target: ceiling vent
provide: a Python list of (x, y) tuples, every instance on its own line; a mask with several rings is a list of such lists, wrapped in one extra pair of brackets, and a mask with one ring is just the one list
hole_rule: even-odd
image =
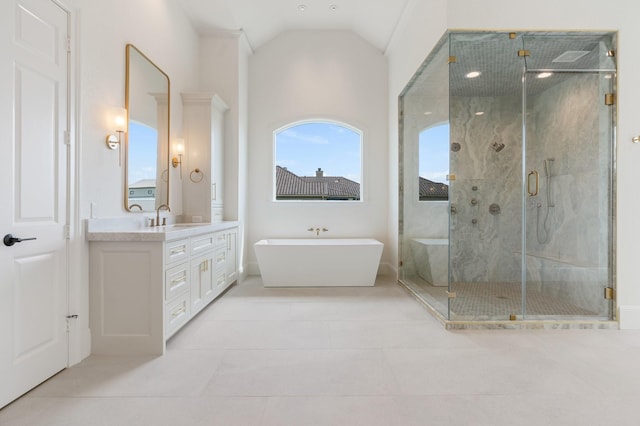
[(574, 62), (586, 55), (590, 53), (590, 51), (578, 50), (574, 50), (570, 51), (566, 51), (554, 59), (553, 58), (552, 62), (557, 63), (569, 63)]

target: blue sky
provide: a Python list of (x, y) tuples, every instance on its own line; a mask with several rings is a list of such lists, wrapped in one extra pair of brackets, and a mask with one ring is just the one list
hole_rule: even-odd
[(437, 126), (431, 127), (421, 132), (419, 138), (419, 176), (435, 182), (447, 183), (446, 176), (449, 172), (449, 155), (450, 151), (449, 132), (449, 124), (443, 124)]
[(283, 167), (300, 176), (315, 176), (315, 172), (319, 167), (323, 170), (325, 176), (342, 176), (357, 182), (361, 183), (361, 151), (360, 134), (350, 129), (334, 123), (319, 123), (315, 122), (300, 124), (283, 130), (276, 135), (276, 147), (275, 152), (276, 164)]
[(134, 183), (142, 179), (156, 179), (157, 143), (157, 131), (152, 128), (130, 120), (128, 131), (129, 135), (128, 176), (129, 184)]

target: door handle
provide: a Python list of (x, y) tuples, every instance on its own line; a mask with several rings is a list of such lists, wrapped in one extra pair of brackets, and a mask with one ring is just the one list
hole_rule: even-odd
[[(527, 191), (529, 196), (535, 196), (538, 194), (539, 188), (539, 174), (537, 170), (533, 170), (528, 174), (527, 179)], [(534, 181), (533, 181), (535, 185), (533, 190), (531, 189), (532, 183), (532, 177), (535, 177)]]
[(16, 243), (18, 243), (24, 241), (32, 240), (36, 240), (36, 237), (26, 238), (19, 238), (15, 237), (11, 234), (6, 234), (3, 239), (3, 242), (5, 246), (12, 246)]

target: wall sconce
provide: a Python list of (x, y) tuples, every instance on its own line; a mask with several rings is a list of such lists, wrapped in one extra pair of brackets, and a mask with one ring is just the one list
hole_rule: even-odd
[[(114, 108), (112, 111), (111, 123), (112, 121), (116, 134), (113, 133), (106, 136), (106, 143), (109, 149), (113, 150), (117, 149), (122, 146), (122, 135), (127, 132), (127, 110), (124, 108)], [(121, 165), (122, 149), (120, 149), (119, 158), (119, 165)]]
[(184, 148), (185, 144), (183, 138), (174, 138), (173, 144), (174, 156), (171, 161), (173, 167), (176, 168), (180, 165), (180, 179), (182, 179), (182, 156), (184, 152)]

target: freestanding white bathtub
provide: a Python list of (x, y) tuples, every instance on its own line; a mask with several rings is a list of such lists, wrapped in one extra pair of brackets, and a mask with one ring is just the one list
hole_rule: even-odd
[(264, 287), (303, 287), (336, 286), (374, 286), (384, 244), (374, 239), (269, 239), (258, 241), (254, 246)]

